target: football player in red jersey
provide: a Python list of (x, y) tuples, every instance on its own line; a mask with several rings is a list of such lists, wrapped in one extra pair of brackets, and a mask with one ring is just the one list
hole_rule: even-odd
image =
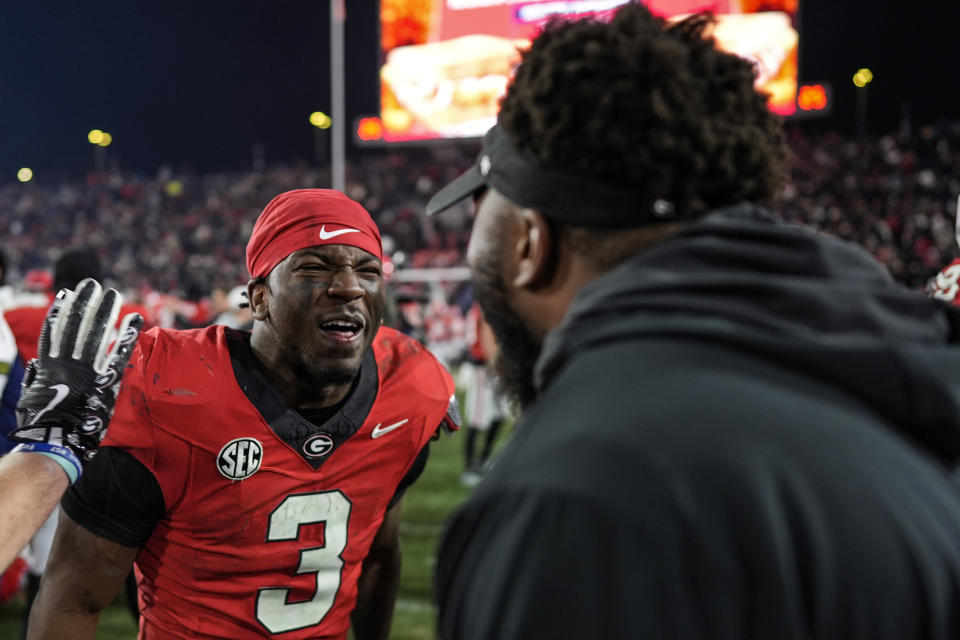
[(103, 448), (65, 499), (52, 557), (30, 620), (30, 638), (94, 638), (100, 611), (114, 599), (132, 562), (139, 576), (140, 638), (346, 638), (351, 622), (356, 639), (387, 638), (399, 576), (398, 528), (401, 496), (425, 465), (429, 442), (441, 428), (458, 428), (452, 377), (418, 342), (380, 325), (385, 303), (380, 233), (367, 211), (335, 190), (304, 189), (278, 195), (259, 216), (247, 248), (248, 296), (255, 323), (251, 333), (217, 326), (185, 331), (153, 329), (143, 335), (131, 360)]

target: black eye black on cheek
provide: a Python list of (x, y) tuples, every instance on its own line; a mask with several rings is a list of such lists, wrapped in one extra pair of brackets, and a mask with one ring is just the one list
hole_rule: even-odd
[(373, 293), (377, 293), (383, 290), (383, 283), (381, 279), (360, 279), (361, 285), (366, 291)]

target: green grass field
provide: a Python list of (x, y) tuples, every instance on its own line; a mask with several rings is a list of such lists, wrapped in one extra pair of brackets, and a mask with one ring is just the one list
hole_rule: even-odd
[[(395, 640), (431, 640), (435, 638), (435, 613), (431, 599), (432, 579), (436, 551), (446, 518), (455, 507), (466, 498), (470, 490), (460, 484), (459, 478), (463, 465), (463, 434), (458, 434), (453, 437), (444, 437), (432, 444), (430, 461), (422, 477), (408, 492), (404, 501), (401, 535), (403, 551), (403, 571), (391, 636)], [(135, 624), (120, 597), (103, 615), (97, 636), (98, 640), (133, 640), (136, 636)], [(0, 606), (0, 640), (15, 640), (18, 636), (22, 603), (15, 601)], [(502, 444), (509, 436), (501, 432), (499, 439)]]

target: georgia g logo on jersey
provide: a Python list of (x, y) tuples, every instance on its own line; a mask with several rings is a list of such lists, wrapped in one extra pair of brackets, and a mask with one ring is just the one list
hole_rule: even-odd
[(224, 445), (217, 456), (217, 467), (220, 474), (231, 480), (242, 480), (248, 478), (258, 471), (262, 462), (263, 452), (262, 445), (258, 440), (251, 438), (237, 438)]
[(334, 447), (334, 442), (332, 438), (325, 434), (318, 434), (311, 437), (305, 441), (302, 448), (304, 453), (307, 457), (316, 458), (322, 457), (331, 452)]

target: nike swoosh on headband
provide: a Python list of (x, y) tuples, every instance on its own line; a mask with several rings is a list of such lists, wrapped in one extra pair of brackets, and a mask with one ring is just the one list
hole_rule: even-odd
[(338, 230), (327, 232), (325, 230), (325, 224), (319, 231), (319, 236), (321, 240), (326, 240), (331, 239), (344, 234), (355, 232), (360, 232), (360, 230), (351, 228)]

